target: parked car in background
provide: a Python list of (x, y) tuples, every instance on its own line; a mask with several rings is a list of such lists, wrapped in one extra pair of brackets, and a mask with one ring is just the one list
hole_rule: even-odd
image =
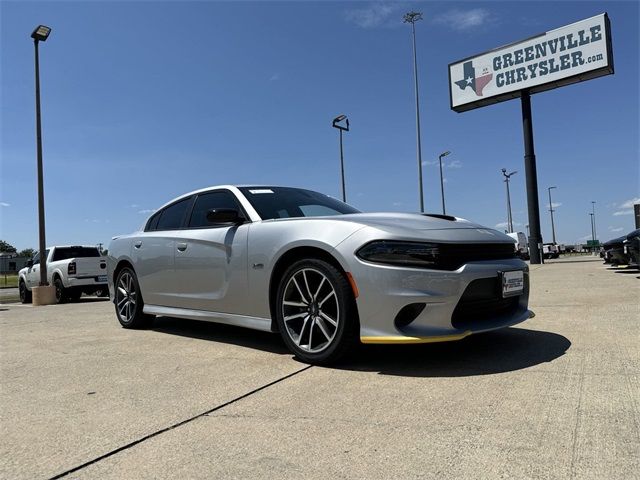
[(624, 246), (624, 242), (626, 239), (626, 235), (624, 236), (618, 237), (608, 241), (603, 244), (603, 247), (605, 251), (605, 263), (608, 259), (612, 265), (619, 265), (628, 264), (629, 258), (625, 252)]
[(550, 243), (547, 243), (543, 244), (543, 257), (546, 259), (554, 259), (559, 258), (560, 253), (559, 248), (556, 244)]
[(518, 257), (524, 260), (529, 260), (529, 249), (527, 235), (523, 232), (513, 232), (506, 234), (516, 241), (515, 246), (516, 253)]
[(638, 268), (640, 265), (640, 229), (636, 229), (628, 234), (623, 244), (625, 253), (629, 259), (629, 265)]
[(141, 231), (113, 238), (108, 250), (108, 280), (118, 322), (125, 328), (144, 328), (157, 315), (210, 321), (280, 333), (286, 346), (304, 362), (322, 364), (336, 361), (358, 343), (422, 343), (458, 340), (471, 334), (503, 328), (528, 319), (529, 274), (527, 265), (515, 256), (513, 240), (502, 233), (459, 218), (442, 215), (398, 213), (362, 213), (347, 204), (317, 192), (295, 188), (264, 186), (218, 186), (191, 192), (169, 202), (150, 217)]
[[(106, 271), (106, 257), (101, 256), (99, 250), (94, 246), (54, 246), (47, 249), (45, 253), (47, 268), (47, 281), (56, 287), (56, 303), (63, 303), (69, 300), (78, 300), (83, 293), (88, 294), (101, 293), (105, 296), (108, 291)], [(32, 287), (40, 285), (40, 254), (38, 253), (28, 263), (26, 267), (19, 271), (19, 292), (22, 303), (30, 303), (32, 299)]]

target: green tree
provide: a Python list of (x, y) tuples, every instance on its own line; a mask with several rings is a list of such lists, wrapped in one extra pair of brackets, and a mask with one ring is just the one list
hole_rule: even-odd
[(16, 253), (16, 248), (11, 245), (3, 240), (0, 240), (0, 252)]
[(35, 250), (31, 248), (26, 248), (28, 249), (21, 250), (18, 254), (19, 257), (23, 257), (32, 258), (35, 253)]

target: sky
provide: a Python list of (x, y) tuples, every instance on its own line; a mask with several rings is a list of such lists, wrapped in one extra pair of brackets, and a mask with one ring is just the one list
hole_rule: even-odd
[(419, 211), (411, 31), (401, 16), (412, 9), (423, 13), (424, 19), (416, 25), (426, 212), (441, 213), (438, 154), (448, 150), (444, 170), (447, 212), (504, 231), (506, 195), (501, 169), (516, 170), (510, 185), (515, 230), (526, 231), (527, 213), (520, 101), (514, 100), (462, 113), (453, 112), (449, 106), (448, 63), (608, 11), (611, 20), (615, 74), (533, 95), (532, 107), (543, 240), (551, 241), (547, 188), (553, 185), (557, 242), (571, 244), (591, 238), (590, 213), (595, 200), (597, 235), (602, 242), (633, 230), (632, 203), (640, 201), (639, 133), (639, 2), (379, 2), (49, 1), (1, 1), (0, 6), (0, 238), (20, 249), (38, 247), (33, 45), (29, 36), (38, 23), (53, 27), (49, 39), (40, 45), (42, 117), (47, 244), (108, 244), (112, 236), (136, 231), (155, 208), (188, 191), (219, 184), (260, 184), (298, 186), (341, 197), (338, 131), (330, 126), (336, 114), (348, 114), (352, 129), (343, 136), (347, 201), (362, 211)]

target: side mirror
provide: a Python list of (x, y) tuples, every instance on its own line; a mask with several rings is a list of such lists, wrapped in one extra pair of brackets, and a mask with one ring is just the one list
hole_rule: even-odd
[(238, 225), (244, 223), (246, 219), (244, 217), (238, 210), (234, 209), (228, 209), (223, 208), (219, 209), (212, 209), (208, 211), (206, 217), (208, 222), (214, 224), (231, 224)]
[(29, 260), (27, 263), (27, 267), (30, 268), (32, 268), (34, 264), (33, 261), (34, 260)]

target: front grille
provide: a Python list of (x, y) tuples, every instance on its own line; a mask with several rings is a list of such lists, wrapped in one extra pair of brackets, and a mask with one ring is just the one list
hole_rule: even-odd
[(513, 243), (483, 244), (449, 244), (443, 243), (438, 245), (438, 250), (437, 261), (439, 268), (446, 270), (456, 270), (466, 263), (474, 261), (493, 260), (508, 259), (516, 257), (515, 249)]
[[(480, 322), (515, 313), (519, 305), (519, 296), (502, 298), (501, 289), (501, 284), (499, 278), (494, 278), (478, 279), (471, 282), (465, 290), (452, 315), (452, 324), (455, 328), (462, 329), (467, 328)], [(527, 289), (528, 276), (525, 275), (525, 292)]]

